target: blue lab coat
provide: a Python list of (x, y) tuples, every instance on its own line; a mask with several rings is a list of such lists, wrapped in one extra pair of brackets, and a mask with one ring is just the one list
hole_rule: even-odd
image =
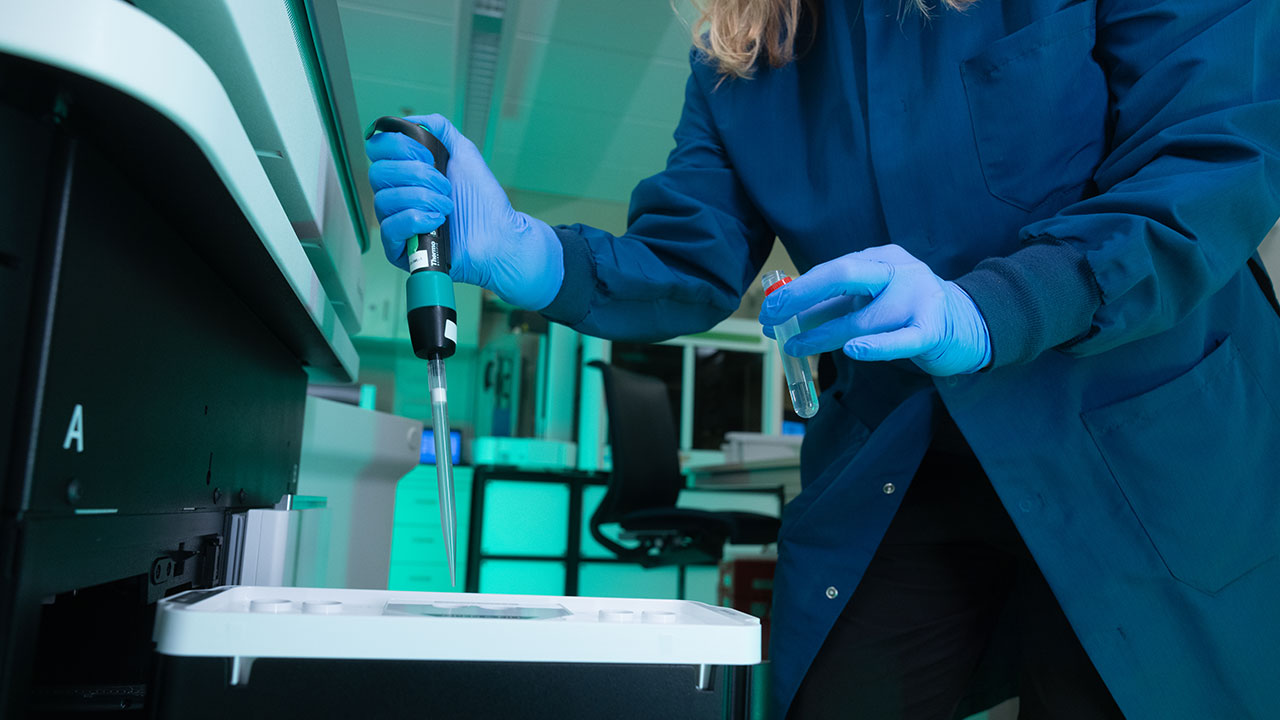
[[(685, 105), (666, 169), (634, 190), (627, 234), (616, 236), (580, 225), (557, 228), (565, 250), (566, 284), (545, 314), (588, 334), (637, 341), (704, 330), (733, 312), (778, 235), (801, 270), (865, 247), (895, 242), (968, 291), (989, 322), (994, 367), (970, 376), (932, 379), (907, 362), (857, 364), (837, 354), (838, 376), (808, 428), (802, 456), (804, 491), (784, 511), (772, 630), (775, 709), (781, 717), (842, 606), (853, 593), (930, 442), (933, 417), (946, 408), (975, 452), (1111, 693), (1129, 718), (1280, 718), (1280, 319), (1269, 301), (1267, 277), (1247, 263), (1280, 212), (1280, 5), (1268, 0), (983, 0), (964, 13), (941, 11), (928, 23), (897, 16), (898, 0), (828, 1), (799, 60), (782, 68), (760, 67), (753, 80), (724, 80), (694, 52)], [(985, 703), (1011, 691), (999, 657), (989, 657), (971, 700)]]

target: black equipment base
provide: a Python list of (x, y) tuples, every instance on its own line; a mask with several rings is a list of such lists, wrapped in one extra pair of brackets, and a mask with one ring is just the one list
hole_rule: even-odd
[(697, 689), (699, 666), (562, 663), (422, 661), (262, 658), (252, 662), (247, 684), (231, 686), (232, 659), (159, 656), (151, 717), (222, 720), (229, 717), (368, 718), (415, 717), (433, 720), (473, 720), (479, 718), (520, 718), (524, 720), (564, 720), (606, 718), (613, 720), (653, 720), (657, 717), (684, 720), (746, 720), (750, 715), (750, 666), (712, 666), (707, 689)]

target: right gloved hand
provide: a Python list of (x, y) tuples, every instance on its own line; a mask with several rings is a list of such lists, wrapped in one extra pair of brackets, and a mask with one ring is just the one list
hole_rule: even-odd
[(539, 310), (550, 304), (560, 290), (564, 274), (562, 245), (549, 225), (514, 209), (476, 147), (440, 114), (404, 118), (421, 125), (441, 141), (450, 154), (446, 177), (436, 170), (429, 150), (400, 133), (377, 133), (366, 141), (366, 153), (372, 162), (369, 173), (386, 256), (394, 264), (407, 271), (406, 241), (414, 235), (429, 233), (450, 217), (452, 279), (489, 289), (509, 303), (530, 310)]

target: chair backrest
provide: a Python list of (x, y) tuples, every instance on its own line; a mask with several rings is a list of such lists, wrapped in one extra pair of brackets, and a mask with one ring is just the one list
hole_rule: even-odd
[(592, 519), (593, 524), (615, 522), (623, 515), (642, 509), (674, 507), (684, 481), (679, 468), (679, 448), (676, 427), (665, 384), (656, 378), (613, 367), (601, 361), (594, 361), (588, 364), (599, 369), (603, 375), (613, 469), (608, 489), (599, 509)]

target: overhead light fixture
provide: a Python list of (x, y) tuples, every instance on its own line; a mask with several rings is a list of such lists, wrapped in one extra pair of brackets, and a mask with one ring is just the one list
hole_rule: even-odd
[(508, 0), (474, 0), (470, 40), (468, 50), (463, 121), (463, 133), (481, 148), (485, 148), (499, 66), (501, 52), (503, 23), (508, 10)]

